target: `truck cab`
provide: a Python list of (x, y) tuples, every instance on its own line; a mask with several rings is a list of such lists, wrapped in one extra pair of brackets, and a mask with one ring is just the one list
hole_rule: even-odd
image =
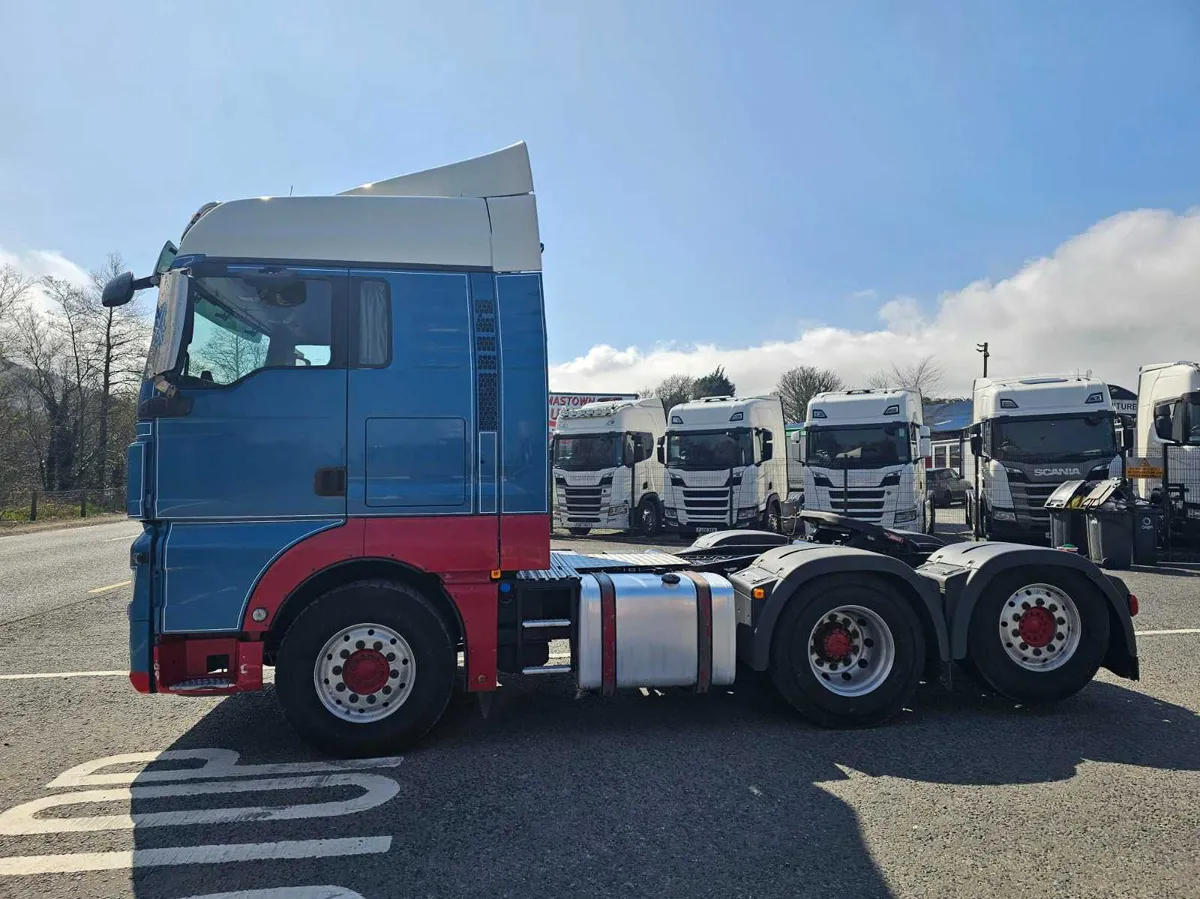
[(577, 536), (586, 535), (592, 528), (626, 530), (634, 529), (647, 536), (659, 532), (663, 519), (664, 466), (657, 458), (656, 447), (666, 430), (666, 419), (661, 399), (647, 398), (634, 400), (592, 403), (559, 413), (552, 443), (553, 505), (553, 524)]
[(128, 513), (146, 526), (133, 548), (134, 600), (130, 609), (132, 681), (146, 692), (227, 693), (258, 688), (262, 667), (281, 651), (281, 636), (317, 595), (338, 583), (398, 572), (412, 584), (437, 571), (440, 585), (422, 600), (441, 610), (453, 639), (491, 642), (493, 651), (471, 655), (468, 676), (477, 689), (495, 683), (495, 571), (547, 566), (549, 558), (549, 474), (545, 424), (547, 377), (539, 234), (527, 150), (521, 143), (495, 154), (356, 188), (338, 196), (257, 198), (205, 205), (148, 280), (121, 276), (106, 289), (105, 303), (118, 304), (150, 280), (159, 286), (153, 336), (140, 394), (136, 442), (130, 447)]
[(837, 513), (889, 528), (928, 531), (933, 517), (926, 491), (926, 461), (930, 453), (929, 431), (923, 424), (921, 396), (915, 390), (857, 390), (821, 393), (809, 400), (804, 439), (802, 444), (805, 510)]
[[(731, 527), (759, 526), (777, 532), (781, 530), (782, 502), (787, 494), (788, 476), (786, 456), (782, 449), (785, 425), (781, 400), (776, 396), (754, 397), (710, 397), (677, 405), (670, 410), (665, 438), (659, 442), (659, 458), (666, 468), (665, 520), (667, 527), (689, 533), (703, 533)], [(782, 444), (779, 452), (774, 448), (777, 439)]]
[(1049, 513), (1044, 510), (1045, 501), (1061, 483), (1071, 480), (1099, 480), (1120, 475), (1120, 461), (1115, 429), (1115, 415), (1106, 383), (1091, 378), (1060, 376), (1030, 376), (1013, 378), (978, 379), (974, 382), (972, 439), (978, 482), (978, 496), (970, 503), (979, 533), (991, 539), (1041, 543), (1049, 539)]
[(1193, 534), (1200, 534), (1200, 363), (1182, 361), (1173, 363), (1156, 363), (1142, 366), (1139, 371), (1138, 406), (1135, 457), (1130, 464), (1130, 475), (1135, 478), (1136, 489), (1142, 497), (1161, 502), (1164, 479), (1167, 484), (1173, 529)]

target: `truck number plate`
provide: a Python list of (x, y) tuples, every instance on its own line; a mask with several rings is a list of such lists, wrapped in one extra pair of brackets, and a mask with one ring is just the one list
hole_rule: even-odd
[(697, 533), (703, 534), (708, 533), (715, 533), (720, 529), (716, 527), (697, 527)]

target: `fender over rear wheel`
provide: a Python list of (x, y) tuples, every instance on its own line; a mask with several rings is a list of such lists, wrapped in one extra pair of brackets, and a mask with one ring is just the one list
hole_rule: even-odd
[(1078, 571), (1040, 566), (1000, 573), (981, 595), (971, 616), (968, 638), (968, 658), (974, 671), (998, 693), (1026, 704), (1062, 700), (1080, 691), (1095, 677), (1107, 650), (1110, 625), (1108, 602), (1099, 589)]
[(284, 635), (277, 659), (276, 691), (288, 721), (297, 732), (321, 750), (335, 756), (358, 757), (392, 753), (414, 743), (437, 722), (451, 697), (457, 665), (455, 646), (440, 615), (420, 592), (405, 584), (382, 580), (354, 582), (331, 590), (302, 611)]
[(877, 725), (898, 713), (912, 697), (920, 678), (925, 656), (924, 635), (919, 617), (908, 601), (886, 582), (873, 576), (841, 575), (822, 578), (802, 588), (787, 604), (774, 631), (770, 667), (771, 678), (784, 699), (801, 714), (823, 727), (863, 727)]

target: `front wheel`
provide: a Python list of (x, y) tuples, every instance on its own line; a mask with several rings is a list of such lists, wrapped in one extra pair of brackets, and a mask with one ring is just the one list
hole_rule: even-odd
[(326, 753), (347, 758), (392, 753), (414, 743), (436, 723), (446, 707), (453, 688), (457, 665), (454, 645), (442, 618), (423, 595), (408, 585), (383, 580), (358, 581), (331, 590), (303, 611), (287, 631), (278, 652), (276, 691), (288, 721), (301, 736)]
[(768, 503), (767, 507), (763, 515), (762, 524), (763, 529), (775, 533), (782, 533), (782, 512), (781, 505), (778, 499), (772, 498)]
[(1016, 701), (1026, 703), (1057, 701), (1077, 693), (1095, 677), (1107, 650), (1110, 623), (1106, 599), (1088, 579), (1078, 572), (1050, 567), (1036, 567), (1002, 573), (986, 588), (972, 613), (968, 638), (968, 656), (974, 670), (996, 691)]
[(823, 578), (805, 587), (787, 603), (774, 633), (770, 669), (772, 680), (784, 699), (803, 715), (823, 727), (861, 727), (877, 725), (898, 713), (912, 697), (918, 683), (925, 655), (924, 634), (916, 612), (903, 596), (883, 580), (869, 576), (840, 575)]
[(661, 528), (661, 516), (658, 504), (652, 497), (645, 497), (639, 504), (636, 511), (636, 528), (639, 534), (649, 537), (657, 534)]

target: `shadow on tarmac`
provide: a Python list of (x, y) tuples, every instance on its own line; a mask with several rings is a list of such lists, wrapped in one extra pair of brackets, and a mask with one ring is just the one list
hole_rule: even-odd
[[(182, 828), (141, 828), (134, 832), (138, 848), (202, 844), (383, 835), (394, 837), (388, 853), (345, 858), (143, 868), (133, 871), (134, 894), (143, 899), (178, 899), (220, 892), (312, 884), (338, 884), (371, 899), (413, 896), (890, 896), (889, 887), (869, 855), (854, 810), (819, 785), (847, 777), (840, 765), (869, 776), (889, 776), (936, 784), (971, 785), (1037, 784), (1070, 779), (1084, 759), (1163, 770), (1200, 769), (1200, 718), (1190, 711), (1112, 684), (1094, 683), (1078, 697), (1053, 707), (1032, 710), (974, 690), (954, 696), (929, 688), (897, 722), (869, 731), (822, 731), (798, 719), (758, 681), (703, 698), (681, 691), (644, 696), (635, 691), (608, 701), (542, 681), (503, 687), (487, 720), (481, 720), (475, 698), (457, 695), (441, 724), (396, 770), (380, 772), (400, 782), (400, 794), (377, 808), (349, 817)], [(291, 732), (269, 691), (227, 699), (170, 748), (225, 748), (240, 752), (242, 765), (319, 759)], [(226, 805), (318, 801), (311, 797), (240, 794), (223, 798)], [(162, 800), (135, 801), (134, 811), (162, 809)]]

